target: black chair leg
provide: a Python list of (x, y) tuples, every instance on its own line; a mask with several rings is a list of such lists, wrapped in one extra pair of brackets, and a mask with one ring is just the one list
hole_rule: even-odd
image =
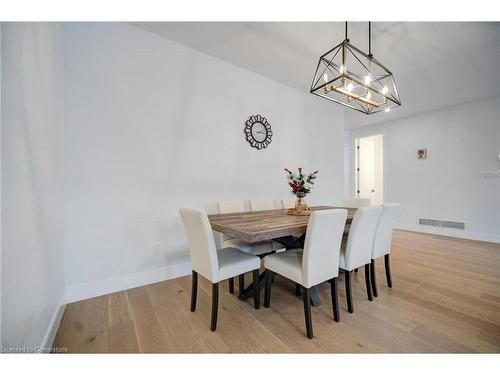
[(198, 283), (198, 276), (197, 272), (193, 270), (192, 273), (192, 281), (191, 296), (191, 300), (190, 311), (193, 312), (196, 310), (197, 295)]
[(310, 339), (314, 338), (313, 337), (313, 329), (312, 324), (311, 309), (310, 292), (308, 288), (302, 287), (302, 293), (304, 309), (305, 322), (306, 326), (307, 337)]
[(269, 270), (266, 270), (265, 273), (265, 282), (266, 280), (265, 287), (265, 294), (264, 307), (268, 308), (270, 307), (271, 289), (272, 280), (273, 276), (272, 274), (273, 272)]
[(370, 265), (370, 272), (371, 282), (372, 292), (374, 297), (378, 297), (378, 292), (376, 282), (375, 262), (375, 261), (376, 260), (372, 259)]
[(371, 287), (370, 274), (370, 264), (366, 264), (365, 267), (365, 281), (367, 292), (368, 300), (371, 301), (373, 300)]
[(253, 275), (254, 295), (254, 307), (255, 309), (259, 309), (260, 307), (260, 296), (259, 277), (259, 269), (255, 269), (257, 270), (253, 270)]
[(234, 293), (234, 278), (232, 277), (228, 280), (229, 284), (229, 293), (232, 294)]
[(211, 331), (215, 331), (217, 326), (218, 307), (219, 291), (219, 284), (217, 283), (213, 283), (212, 286), (212, 302), (211, 323)]
[(351, 281), (351, 272), (347, 270), (346, 269), (344, 273), (345, 277), (345, 282), (346, 296), (348, 309), (349, 313), (353, 313), (354, 312), (352, 300)]
[(390, 269), (390, 265), (389, 254), (386, 254), (384, 258), (385, 268), (387, 283), (389, 288), (392, 288), (392, 282)]
[(297, 296), (301, 296), (301, 285), (297, 283), (295, 283), (295, 295)]
[(238, 281), (239, 295), (243, 295), (242, 294), (244, 290), (245, 279), (245, 275), (244, 274), (240, 274), (238, 278)]
[(338, 300), (337, 285), (337, 279), (336, 277), (332, 279), (331, 278), (330, 284), (331, 288), (331, 292), (332, 304), (334, 320), (337, 322), (341, 321), (340, 320), (340, 316)]

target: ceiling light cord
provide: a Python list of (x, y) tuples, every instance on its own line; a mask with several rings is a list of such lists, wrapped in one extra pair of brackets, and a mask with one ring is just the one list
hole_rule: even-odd
[(348, 40), (348, 23), (346, 20), (345, 25), (345, 40)]
[(371, 59), (373, 55), (372, 56), (371, 49), (371, 23), (369, 20), (368, 25), (368, 31), (369, 39), (368, 37), (369, 41), (368, 40), (369, 44), (369, 53), (368, 55)]

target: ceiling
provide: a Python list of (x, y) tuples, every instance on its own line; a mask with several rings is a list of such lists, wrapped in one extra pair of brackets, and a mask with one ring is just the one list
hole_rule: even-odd
[[(499, 94), (500, 72), (500, 23), (477, 22), (473, 23), (444, 22), (440, 23), (390, 22), (372, 23), (372, 52), (377, 59), (393, 72), (403, 105), (392, 112), (367, 115), (346, 109), (346, 127), (350, 128), (373, 124)], [(213, 56), (270, 78), (305, 92), (309, 92), (310, 84), (319, 56), (344, 39), (344, 23), (336, 22), (327, 23), (321, 22), (141, 22), (132, 24)], [(349, 38), (352, 44), (363, 50), (368, 50), (367, 23), (349, 23)]]

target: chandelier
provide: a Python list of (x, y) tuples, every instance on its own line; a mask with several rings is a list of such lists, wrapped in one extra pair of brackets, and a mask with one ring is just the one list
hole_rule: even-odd
[(311, 93), (366, 114), (371, 114), (383, 111), (388, 112), (393, 108), (402, 105), (393, 75), (389, 70), (373, 57), (371, 50), (371, 22), (369, 22), (368, 29), (369, 50), (367, 54), (351, 44), (347, 34), (347, 22), (345, 22), (345, 40), (320, 57), (317, 66), (310, 90)]

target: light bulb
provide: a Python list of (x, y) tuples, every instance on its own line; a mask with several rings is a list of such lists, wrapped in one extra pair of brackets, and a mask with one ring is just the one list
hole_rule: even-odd
[(354, 88), (352, 83), (349, 83), (347, 86), (347, 89), (350, 93), (353, 89)]
[(382, 94), (385, 94), (383, 95), (387, 94), (388, 90), (388, 89), (385, 85), (382, 90)]
[(364, 82), (367, 86), (368, 85), (371, 83), (371, 79), (372, 79), (370, 75), (366, 76), (365, 75)]
[(343, 64), (342, 66), (341, 64), (339, 71), (340, 69), (340, 73), (343, 74), (345, 69)]
[(372, 94), (370, 93), (372, 92), (368, 91), (366, 97), (367, 99), (371, 99)]
[(387, 108), (386, 107), (385, 112), (390, 112), (391, 110), (391, 108)]
[(323, 76), (323, 79), (326, 84), (328, 81), (328, 76), (326, 72)]

